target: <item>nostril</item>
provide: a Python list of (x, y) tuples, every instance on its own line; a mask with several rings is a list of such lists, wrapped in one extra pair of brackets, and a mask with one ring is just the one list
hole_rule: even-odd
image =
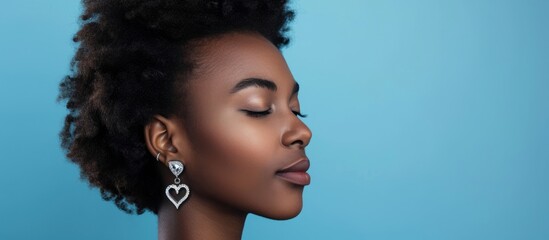
[(305, 145), (303, 144), (305, 143), (301, 140), (297, 140), (295, 141), (291, 144), (296, 144), (297, 143), (301, 146)]

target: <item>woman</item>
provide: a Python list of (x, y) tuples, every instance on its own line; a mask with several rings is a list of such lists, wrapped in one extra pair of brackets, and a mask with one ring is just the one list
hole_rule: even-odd
[(119, 208), (127, 212), (140, 214), (148, 210), (158, 215), (158, 239), (240, 239), (247, 214), (251, 213), (274, 219), (289, 219), (298, 215), (302, 208), (302, 189), (311, 182), (306, 170), (310, 167), (304, 150), (311, 138), (311, 131), (299, 118), (301, 114), (297, 95), (299, 88), (279, 50), (288, 44), (287, 24), (295, 16), (284, 1), (246, 1), (120, 0), (85, 0), (80, 29), (75, 36), (78, 48), (72, 62), (72, 73), (61, 82), (59, 99), (67, 101), (68, 114), (60, 135), (69, 159), (80, 166), (82, 176), (99, 189), (104, 200), (113, 200)]

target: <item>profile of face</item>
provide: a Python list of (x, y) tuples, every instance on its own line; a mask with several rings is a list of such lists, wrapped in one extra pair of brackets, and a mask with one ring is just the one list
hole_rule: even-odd
[[(180, 208), (181, 212), (190, 201), (207, 201), (231, 209), (275, 219), (289, 219), (298, 215), (302, 208), (302, 195), (304, 187), (309, 184), (310, 176), (305, 172), (310, 164), (304, 151), (312, 136), (310, 129), (299, 119), (300, 107), (298, 99), (299, 86), (294, 79), (280, 51), (269, 41), (261, 35), (252, 33), (228, 33), (201, 43), (196, 50), (196, 59), (199, 63), (190, 75), (185, 90), (185, 101), (179, 106), (184, 115), (163, 119), (164, 124), (158, 124), (160, 130), (155, 132), (157, 137), (152, 141), (154, 152), (166, 150), (166, 160), (177, 159), (185, 163), (185, 170), (179, 178), (192, 189), (188, 200)], [(173, 176), (164, 165), (163, 177), (167, 185), (173, 182)], [(291, 171), (280, 171), (289, 167)]]

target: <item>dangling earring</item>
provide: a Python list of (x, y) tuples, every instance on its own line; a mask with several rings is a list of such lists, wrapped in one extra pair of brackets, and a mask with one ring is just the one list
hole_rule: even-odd
[[(168, 185), (165, 191), (167, 197), (175, 206), (177, 210), (181, 204), (187, 199), (190, 193), (190, 191), (189, 187), (185, 184), (180, 184), (180, 180), (178, 176), (182, 173), (184, 169), (184, 164), (177, 160), (172, 160), (168, 162), (170, 171), (175, 175), (174, 184)], [(183, 187), (186, 191), (185, 195), (178, 201), (175, 200), (175, 199), (169, 192), (170, 189), (174, 189), (177, 195), (178, 193), (179, 195), (179, 190)]]

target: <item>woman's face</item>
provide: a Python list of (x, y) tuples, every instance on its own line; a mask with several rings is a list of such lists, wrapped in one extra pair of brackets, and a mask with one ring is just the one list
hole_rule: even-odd
[[(305, 173), (308, 163), (305, 153), (305, 148), (309, 143), (312, 133), (296, 114), (300, 112), (297, 90), (298, 86), (279, 50), (262, 36), (250, 33), (231, 33), (205, 42), (196, 49), (199, 65), (192, 73), (187, 87), (185, 104), (180, 105), (186, 115), (180, 119), (181, 133), (186, 136), (190, 149), (181, 149), (184, 153), (185, 171), (182, 176), (182, 181), (190, 187), (192, 192), (190, 198), (197, 197), (214, 200), (231, 208), (275, 219), (287, 219), (297, 216), (302, 208), (302, 194), (304, 186), (309, 184), (309, 175)], [(289, 173), (276, 173), (302, 159), (301, 168)]]

